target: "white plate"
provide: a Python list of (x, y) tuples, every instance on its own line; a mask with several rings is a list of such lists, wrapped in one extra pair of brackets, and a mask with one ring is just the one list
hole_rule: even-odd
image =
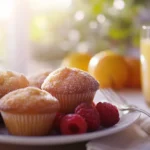
[[(67, 136), (61, 135), (46, 136), (36, 137), (14, 136), (6, 134), (6, 129), (0, 128), (0, 143), (16, 144), (21, 145), (57, 145), (74, 143), (79, 142), (88, 141), (93, 139), (102, 137), (116, 133), (126, 128), (132, 124), (139, 118), (140, 114), (139, 112), (131, 112), (133, 113), (129, 113), (122, 115), (121, 116), (120, 121), (114, 126), (109, 128), (101, 129), (101, 130), (89, 133), (87, 133), (79, 135), (65, 135)], [(99, 93), (97, 96), (96, 94), (96, 98), (100, 99)]]
[(64, 135), (57, 136), (53, 136), (35, 137), (23, 137), (19, 136), (5, 135), (0, 134), (0, 143), (18, 144), (21, 145), (55, 145), (66, 144), (79, 142), (91, 140), (93, 139), (102, 137), (116, 133), (126, 128), (132, 124), (139, 118), (140, 114), (141, 113), (136, 112), (132, 112), (122, 116), (119, 122), (119, 123), (112, 127), (108, 128), (93, 132), (79, 135), (72, 135), (62, 136)]

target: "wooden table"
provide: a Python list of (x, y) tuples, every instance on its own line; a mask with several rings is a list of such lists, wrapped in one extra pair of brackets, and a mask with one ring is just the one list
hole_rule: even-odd
[(84, 143), (69, 144), (68, 145), (52, 146), (22, 146), (24, 145), (18, 146), (20, 145), (2, 144), (0, 142), (0, 150), (84, 150), (86, 149), (85, 144), (86, 146), (86, 142), (82, 142)]

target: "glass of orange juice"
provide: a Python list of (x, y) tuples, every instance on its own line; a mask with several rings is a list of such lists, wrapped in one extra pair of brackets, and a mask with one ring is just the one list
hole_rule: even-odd
[(141, 65), (141, 74), (142, 88), (143, 94), (148, 105), (150, 106), (150, 26), (144, 26), (142, 27), (141, 40), (140, 47), (141, 53), (140, 57)]

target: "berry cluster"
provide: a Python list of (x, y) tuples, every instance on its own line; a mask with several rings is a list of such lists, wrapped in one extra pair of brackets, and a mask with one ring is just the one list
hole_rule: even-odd
[(61, 134), (69, 135), (70, 134), (78, 134), (85, 133), (90, 131), (94, 131), (98, 130), (101, 126), (104, 127), (109, 127), (115, 125), (119, 120), (119, 113), (117, 107), (109, 103), (105, 102), (104, 103), (100, 102), (96, 105), (92, 105), (85, 103), (83, 103), (76, 107), (74, 114), (66, 114), (58, 113), (56, 116), (54, 123), (54, 127), (56, 130), (61, 132)]

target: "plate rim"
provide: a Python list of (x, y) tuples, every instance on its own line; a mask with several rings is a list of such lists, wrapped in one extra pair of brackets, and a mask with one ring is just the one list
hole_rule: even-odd
[[(141, 114), (140, 112), (130, 112), (122, 116), (126, 117), (124, 116), (133, 114), (134, 116), (134, 117), (131, 121), (127, 123), (122, 125), (123, 126), (113, 126), (105, 130), (101, 130), (93, 132), (77, 135), (72, 135), (50, 136), (32, 137), (22, 136), (4, 135), (0, 135), (0, 143), (9, 144), (25, 145), (32, 146), (37, 145), (35, 146), (57, 145), (61, 145), (74, 143), (83, 142), (91, 140), (98, 138), (101, 138), (121, 131), (125, 129), (134, 123), (138, 120)], [(70, 139), (72, 140), (67, 140)]]

